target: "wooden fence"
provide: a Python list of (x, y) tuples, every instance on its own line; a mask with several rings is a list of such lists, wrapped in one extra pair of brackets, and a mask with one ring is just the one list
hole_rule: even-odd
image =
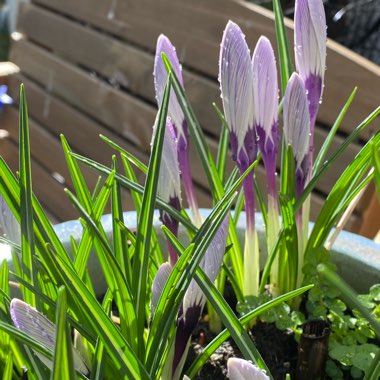
[[(211, 150), (216, 153), (220, 124), (212, 108), (212, 102), (221, 102), (217, 80), (219, 47), (223, 31), (228, 19), (236, 21), (244, 31), (252, 50), (260, 34), (266, 34), (275, 47), (275, 39), (272, 13), (259, 7), (230, 0), (139, 0), (129, 1), (107, 0), (34, 0), (21, 7), (17, 28), (23, 37), (13, 43), (11, 59), (22, 71), (9, 79), (10, 91), (17, 104), (19, 83), (23, 82), (26, 87), (29, 108), (33, 166), (33, 183), (35, 192), (54, 221), (60, 221), (78, 217), (66, 198), (62, 188), (72, 186), (60, 145), (59, 134), (64, 133), (74, 151), (109, 165), (113, 151), (98, 138), (100, 133), (109, 137), (145, 162), (148, 158), (153, 123), (156, 111), (152, 73), (156, 41), (160, 33), (166, 34), (176, 46), (183, 68), (186, 91), (207, 137)], [(329, 40), (328, 46), (326, 84), (323, 103), (317, 119), (321, 126), (317, 128), (315, 140), (318, 149), (325, 140), (329, 129), (356, 84), (360, 85), (356, 99), (343, 123), (331, 149), (335, 151), (342, 142), (344, 137), (378, 105), (380, 82), (379, 67)], [(312, 199), (312, 216), (317, 215), (327, 194), (346, 165), (355, 155), (379, 123), (377, 122), (352, 145), (320, 182)], [(1, 153), (13, 168), (17, 169), (17, 107), (6, 109), (0, 120), (2, 127), (9, 131), (9, 138), (0, 140)], [(201, 206), (211, 206), (207, 182), (202, 172), (196, 153), (192, 151), (192, 168), (197, 187), (197, 195)], [(367, 211), (373, 192), (372, 188), (366, 194), (348, 223), (350, 229), (363, 232), (363, 216)], [(85, 176), (91, 186), (95, 186), (98, 174), (84, 167)], [(379, 221), (364, 229), (367, 234), (375, 233), (380, 227)], [(125, 209), (130, 209), (132, 205), (129, 194), (124, 192)], [(263, 184), (265, 179), (263, 168), (258, 168), (257, 175)], [(288, 22), (289, 37), (292, 41), (292, 22)], [(372, 201), (372, 209), (378, 207), (378, 203)]]

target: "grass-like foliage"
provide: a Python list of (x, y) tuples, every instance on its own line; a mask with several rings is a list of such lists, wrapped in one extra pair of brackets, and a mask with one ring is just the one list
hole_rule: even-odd
[[(355, 336), (354, 344), (365, 344), (379, 334), (378, 288), (374, 287), (363, 301), (370, 305), (371, 313), (335, 275), (329, 262), (328, 241), (331, 232), (353, 200), (369, 182), (375, 180), (379, 188), (379, 159), (380, 133), (374, 134), (343, 172), (331, 190), (313, 227), (309, 232), (310, 193), (344, 151), (380, 113), (380, 106), (357, 126), (336, 151), (328, 155), (332, 141), (355, 97), (355, 89), (339, 114), (321, 150), (314, 156), (314, 128), (323, 90), (326, 34), (322, 1), (297, 0), (295, 21), (296, 67), (292, 68), (289, 44), (279, 2), (274, 0), (275, 24), (278, 39), (280, 87), (277, 83), (277, 66), (269, 39), (260, 37), (252, 58), (239, 25), (229, 21), (223, 35), (219, 64), (223, 111), (214, 105), (222, 126), (217, 158), (212, 156), (204, 135), (186, 95), (179, 61), (168, 37), (159, 36), (154, 71), (158, 112), (154, 126), (150, 160), (147, 165), (104, 136), (100, 137), (116, 151), (109, 167), (74, 153), (63, 135), (61, 141), (74, 189), (65, 192), (78, 213), (83, 232), (69, 247), (62, 243), (33, 192), (26, 94), (24, 87), (20, 88), (19, 171), (15, 176), (1, 156), (0, 161), (0, 224), (6, 234), (1, 240), (13, 257), (2, 262), (0, 270), (0, 371), (5, 379), (21, 378), (26, 370), (27, 379), (181, 379), (193, 331), (206, 309), (216, 335), (186, 372), (193, 378), (215, 350), (227, 339), (233, 339), (245, 360), (229, 360), (228, 367), (229, 378), (274, 378), (246, 329), (260, 319), (297, 332), (305, 317), (298, 310), (302, 296), (308, 291), (307, 317), (328, 318), (335, 327), (352, 322), (342, 301), (332, 302), (341, 292), (357, 319), (356, 326), (367, 332)], [(200, 213), (192, 181), (189, 159), (189, 143), (195, 146), (213, 198), (213, 208), (205, 215)], [(379, 350), (369, 343), (365, 347), (374, 359), (352, 363), (354, 374), (375, 380), (379, 374)], [(125, 224), (121, 192), (126, 189), (131, 192), (137, 216), (136, 230), (130, 230)], [(332, 360), (346, 361), (344, 342), (352, 342), (353, 336), (340, 329), (333, 332)], [(257, 207), (261, 211), (266, 229), (266, 245), (259, 248), (268, 254), (262, 269), (254, 214)], [(99, 172), (100, 179), (95, 189), (88, 188), (79, 164), (84, 164)], [(264, 164), (268, 182), (265, 192), (256, 182), (255, 167)], [(236, 308), (231, 308), (223, 296), (227, 281), (231, 284), (237, 299)], [(244, 207), (246, 222), (244, 247), (240, 245), (237, 224)], [(112, 230), (107, 232), (101, 222), (107, 205), (111, 206)], [(229, 147), (237, 167), (228, 174)], [(161, 230), (155, 229), (155, 209), (160, 212)], [(100, 270), (96, 275), (89, 269), (94, 257)], [(190, 212), (182, 204), (181, 183)], [(276, 168), (277, 156), (281, 157), (279, 177)], [(330, 361), (330, 373), (339, 372)], [(144, 185), (136, 179), (144, 176)]]

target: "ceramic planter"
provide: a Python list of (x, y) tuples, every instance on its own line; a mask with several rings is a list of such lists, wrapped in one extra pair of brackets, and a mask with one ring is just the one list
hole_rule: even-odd
[[(371, 285), (376, 283), (380, 283), (380, 245), (370, 240), (355, 234), (343, 231), (341, 232), (332, 249), (332, 260), (337, 266), (339, 274), (359, 293), (366, 293)], [(67, 250), (71, 252), (71, 246), (70, 235), (79, 241), (82, 233), (82, 227), (79, 221), (74, 220), (62, 223), (55, 226), (56, 233)], [(89, 273), (93, 279), (99, 279), (99, 281), (95, 281), (94, 286), (95, 290), (98, 295), (104, 294), (106, 287), (96, 255), (92, 254), (88, 264)], [(260, 241), (260, 246), (265, 247), (265, 230), (263, 220), (261, 214), (257, 213), (256, 218), (256, 225)], [(135, 212), (124, 212), (124, 219), (125, 225), (133, 231), (136, 227), (137, 221)], [(167, 246), (162, 232), (160, 228), (161, 223), (159, 219), (159, 215), (157, 211), (154, 216), (154, 225), (158, 235), (159, 241), (163, 248)], [(108, 236), (112, 237), (112, 217), (109, 213), (102, 218), (102, 223)], [(238, 224), (238, 235), (243, 243), (245, 227), (245, 215), (242, 211)], [(7, 259), (11, 265), (11, 258), (8, 246), (0, 245), (0, 257), (1, 261)], [(262, 249), (260, 266), (264, 265), (267, 252)], [(184, 230), (180, 231), (180, 238), (186, 243), (187, 237)], [(205, 218), (209, 213), (210, 209), (201, 209), (201, 215)]]

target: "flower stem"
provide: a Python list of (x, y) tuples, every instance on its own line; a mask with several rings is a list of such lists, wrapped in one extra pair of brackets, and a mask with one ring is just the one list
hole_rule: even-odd
[(245, 197), (246, 225), (244, 256), (244, 294), (246, 297), (258, 295), (259, 287), (259, 275), (260, 271), (259, 262), (259, 253), (257, 233), (255, 227), (255, 210), (254, 187), (254, 177), (252, 171), (243, 181), (243, 186)]

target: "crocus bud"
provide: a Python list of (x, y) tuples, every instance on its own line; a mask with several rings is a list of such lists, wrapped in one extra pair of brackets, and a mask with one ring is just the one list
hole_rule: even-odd
[(256, 159), (257, 151), (256, 135), (253, 126), (254, 117), (253, 112), (253, 79), (252, 66), (249, 49), (245, 40), (245, 37), (238, 25), (229, 20), (224, 32), (220, 50), (219, 67), (219, 80), (221, 88), (221, 94), (226, 121), (230, 132), (230, 138), (232, 157), (236, 161), (240, 171), (244, 171)]
[(297, 193), (303, 190), (303, 187), (306, 179), (311, 169), (310, 164), (310, 160), (307, 159), (307, 154), (310, 149), (310, 121), (308, 104), (305, 86), (303, 81), (297, 73), (293, 73), (289, 81), (285, 92), (283, 110), (284, 136), (286, 144), (292, 146), (295, 161), (297, 185)]
[[(175, 92), (171, 89), (169, 101), (168, 115), (171, 120), (173, 129), (175, 133), (178, 162), (185, 190), (187, 201), (193, 215), (193, 219), (196, 225), (200, 226), (202, 222), (199, 212), (193, 186), (189, 158), (189, 139), (186, 121), (184, 114), (178, 101)], [(183, 88), (183, 83), (181, 67), (174, 47), (166, 36), (160, 35), (158, 39), (157, 44), (154, 66), (154, 78), (156, 97), (159, 107), (161, 103), (168, 75), (162, 59), (162, 53), (165, 53), (172, 66), (174, 72)]]
[[(181, 365), (183, 365), (184, 357), (187, 353), (190, 338), (193, 331), (202, 315), (202, 311), (206, 301), (206, 298), (196, 281), (193, 278), (185, 294), (181, 309), (178, 317), (176, 335), (174, 343), (174, 351), (172, 373), (172, 378), (176, 379), (181, 371)], [(225, 251), (229, 226), (229, 217), (226, 217), (213, 239), (202, 260), (200, 266), (213, 283), (220, 270)]]
[(258, 143), (265, 165), (269, 182), (269, 190), (272, 194), (276, 192), (275, 174), (276, 168), (276, 161), (278, 141), (278, 86), (276, 65), (274, 52), (270, 42), (266, 37), (261, 36), (258, 41), (254, 51), (252, 60), (253, 70), (253, 85), (254, 107), (254, 125), (258, 138)]
[[(14, 298), (10, 304), (10, 310), (11, 318), (16, 328), (20, 330), (37, 341), (43, 344), (47, 348), (53, 352), (55, 351), (56, 328), (55, 324), (34, 308), (22, 301)], [(86, 365), (75, 348), (73, 348), (74, 368), (83, 374), (88, 375), (89, 371)], [(35, 353), (48, 368), (52, 368), (52, 361), (39, 353)]]
[(250, 362), (246, 360), (239, 358), (229, 358), (227, 363), (228, 371), (228, 376), (230, 380), (269, 380), (269, 378), (264, 371), (259, 368)]
[[(154, 64), (154, 80), (157, 104), (160, 107), (162, 100), (165, 87), (168, 77), (168, 75), (162, 59), (162, 53), (165, 53), (173, 68), (174, 72), (183, 88), (183, 81), (181, 67), (174, 47), (166, 36), (161, 34), (158, 39), (156, 48), (156, 52)], [(178, 149), (182, 151), (187, 149), (188, 143), (188, 133), (184, 115), (173, 89), (171, 89), (169, 104), (168, 114), (171, 118), (178, 142)]]
[(167, 262), (162, 264), (159, 268), (155, 277), (153, 281), (152, 287), (151, 306), (150, 304), (151, 314), (153, 315), (157, 306), (160, 297), (171, 272), (172, 268), (172, 266)]
[[(161, 162), (158, 181), (157, 195), (164, 201), (179, 211), (181, 208), (181, 192), (180, 173), (176, 145), (176, 139), (173, 125), (169, 117), (167, 118), (163, 145)], [(168, 213), (160, 209), (160, 214), (163, 224), (177, 237), (179, 222), (171, 217)], [(169, 255), (171, 264), (174, 265), (177, 260), (177, 255), (169, 241), (168, 243)]]
[(326, 56), (326, 38), (327, 40), (325, 14), (322, 0), (296, 0), (295, 5), (295, 14), (294, 18), (295, 28), (294, 36), (296, 69), (304, 82), (309, 103), (309, 111), (313, 130), (318, 109), (322, 96)]

